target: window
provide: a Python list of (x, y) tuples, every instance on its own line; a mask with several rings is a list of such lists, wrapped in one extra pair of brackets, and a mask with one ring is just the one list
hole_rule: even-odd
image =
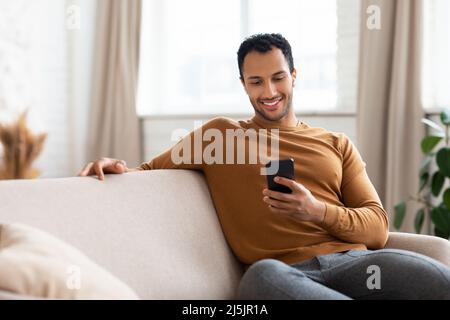
[(429, 0), (424, 2), (424, 39), (423, 62), (422, 102), (425, 109), (436, 108), (450, 107), (450, 91), (448, 87), (450, 82), (450, 1), (446, 0)]
[(143, 9), (137, 110), (140, 115), (183, 114), (212, 114), (253, 113), (252, 108), (239, 80), (236, 52), (243, 39), (252, 34), (266, 32), (280, 32), (291, 43), (295, 66), (298, 72), (297, 84), (294, 95), (294, 104), (302, 111), (321, 111), (326, 110), (355, 111), (358, 55), (359, 1), (349, 0), (280, 0), (276, 2), (268, 0), (194, 0), (189, 2), (181, 0), (151, 0), (143, 2)]

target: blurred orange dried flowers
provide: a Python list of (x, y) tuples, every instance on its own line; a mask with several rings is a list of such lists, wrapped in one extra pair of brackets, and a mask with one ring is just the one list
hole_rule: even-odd
[(38, 157), (42, 150), (47, 136), (46, 132), (38, 135), (32, 134), (27, 125), (26, 120), (27, 111), (24, 111), (19, 117), (17, 121), (11, 124), (0, 124), (0, 141), (3, 146), (3, 163), (0, 163), (0, 179), (30, 179), (35, 178), (40, 175), (40, 171), (32, 167), (33, 161)]

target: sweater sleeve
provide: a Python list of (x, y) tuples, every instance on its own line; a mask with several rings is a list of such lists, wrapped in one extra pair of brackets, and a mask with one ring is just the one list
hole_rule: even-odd
[(201, 170), (202, 166), (202, 161), (201, 157), (203, 148), (201, 144), (197, 153), (200, 157), (195, 158), (195, 148), (198, 147), (194, 142), (196, 131), (192, 131), (183, 138), (179, 140), (176, 144), (164, 152), (155, 157), (151, 161), (142, 163), (138, 168), (141, 170), (170, 169), (184, 169)]
[(216, 128), (222, 128), (225, 122), (222, 117), (217, 117), (208, 121), (200, 127), (192, 131), (177, 142), (174, 146), (152, 159), (151, 161), (142, 163), (138, 168), (140, 170), (171, 169), (203, 170), (205, 162), (203, 158), (203, 151), (207, 142), (202, 138), (206, 130), (219, 130)]
[(389, 228), (387, 214), (382, 205), (378, 195), (365, 170), (366, 165), (362, 159), (358, 151), (347, 137), (343, 134), (340, 148), (342, 156), (343, 166), (343, 174), (341, 186), (341, 191), (343, 206), (339, 206), (326, 203), (326, 208), (325, 217), (321, 224), (330, 234), (344, 241), (352, 243), (360, 243), (365, 245), (369, 248), (376, 249), (383, 248), (387, 241)]

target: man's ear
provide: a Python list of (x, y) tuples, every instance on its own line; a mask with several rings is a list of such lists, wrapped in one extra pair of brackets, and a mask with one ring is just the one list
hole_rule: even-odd
[(292, 86), (295, 87), (296, 80), (297, 74), (297, 70), (294, 68), (291, 74), (292, 80)]
[(241, 76), (240, 79), (240, 80), (243, 87), (246, 93), (248, 94), (245, 84), (244, 80)]

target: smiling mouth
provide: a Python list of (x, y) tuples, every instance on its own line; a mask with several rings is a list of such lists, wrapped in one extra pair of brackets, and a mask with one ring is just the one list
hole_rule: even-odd
[(282, 98), (277, 98), (279, 99), (268, 101), (260, 101), (260, 105), (261, 105), (267, 110), (272, 111), (276, 109), (277, 109), (280, 104), (280, 102), (284, 99)]

